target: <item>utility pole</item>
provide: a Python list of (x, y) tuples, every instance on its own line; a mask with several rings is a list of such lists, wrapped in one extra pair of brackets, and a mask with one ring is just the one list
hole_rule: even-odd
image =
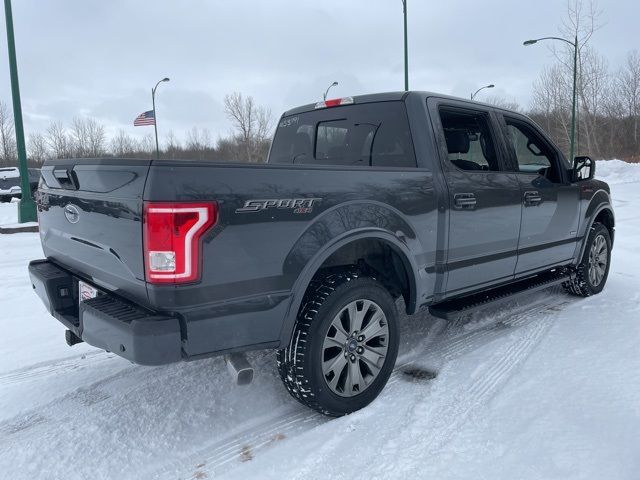
[(18, 222), (23, 223), (37, 221), (36, 206), (31, 194), (28, 172), (27, 161), (20, 96), (14, 37), (14, 33), (12, 15), (11, 0), (4, 0), (6, 22), (7, 42), (9, 61), (12, 96), (17, 153), (18, 157), (18, 164), (21, 180), (21, 197), (18, 207)]
[(408, 45), (407, 22), (407, 0), (402, 0), (403, 7), (404, 25), (404, 85), (405, 92), (409, 90), (408, 67)]

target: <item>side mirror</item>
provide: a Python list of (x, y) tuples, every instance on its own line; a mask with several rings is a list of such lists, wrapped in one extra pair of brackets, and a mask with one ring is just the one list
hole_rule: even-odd
[(574, 160), (572, 172), (572, 181), (575, 182), (593, 179), (595, 174), (596, 162), (587, 156), (576, 156)]

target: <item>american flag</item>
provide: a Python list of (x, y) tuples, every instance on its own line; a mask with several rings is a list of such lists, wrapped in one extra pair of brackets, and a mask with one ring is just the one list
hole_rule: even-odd
[(134, 121), (133, 125), (136, 126), (141, 126), (154, 125), (155, 123), (155, 119), (154, 112), (152, 109), (151, 111), (147, 111), (140, 114)]

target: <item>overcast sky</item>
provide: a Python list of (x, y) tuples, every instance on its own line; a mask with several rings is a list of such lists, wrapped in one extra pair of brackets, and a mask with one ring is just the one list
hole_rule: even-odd
[[(403, 89), (402, 18), (401, 0), (107, 0), (13, 0), (18, 63), (26, 132), (43, 131), (52, 119), (69, 123), (74, 116), (90, 115), (104, 123), (112, 133), (121, 127), (131, 134), (152, 133), (152, 127), (132, 127), (134, 117), (151, 108), (150, 89), (160, 77), (169, 76), (172, 82), (160, 86), (158, 93), (158, 123), (161, 136), (171, 129), (180, 137), (193, 126), (209, 128), (215, 137), (230, 130), (222, 105), (224, 94), (237, 91), (254, 96), (258, 103), (269, 106), (277, 116), (287, 108), (320, 100), (325, 87), (336, 79), (339, 83), (330, 96), (342, 96)], [(466, 96), (478, 87), (493, 82), (497, 87), (479, 95), (499, 95), (528, 106), (532, 82), (553, 57), (545, 46), (522, 47), (523, 39), (557, 34), (560, 21), (565, 12), (566, 0), (409, 0), (410, 88)], [(595, 35), (591, 44), (606, 56), (611, 66), (617, 68), (631, 48), (640, 48), (640, 0), (600, 0), (604, 25)], [(11, 102), (4, 19), (1, 14), (0, 51), (0, 99)]]

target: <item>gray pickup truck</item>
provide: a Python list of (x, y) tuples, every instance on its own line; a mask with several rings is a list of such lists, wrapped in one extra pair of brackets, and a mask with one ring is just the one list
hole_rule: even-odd
[(403, 297), (408, 315), (428, 307), (432, 315), (447, 318), (559, 283), (572, 294), (584, 296), (600, 293), (607, 279), (614, 234), (614, 215), (608, 185), (594, 178), (595, 164), (588, 156), (567, 160), (540, 128), (524, 115), (497, 107), (426, 92), (397, 92), (336, 99), (291, 109), (280, 117), (266, 164), (218, 163), (198, 161), (105, 159), (48, 161), (44, 166), (37, 201), (44, 258), (29, 265), (33, 287), (53, 316), (67, 327), (67, 343), (87, 342), (140, 364), (153, 365), (223, 355), (242, 381), (253, 375), (243, 351), (274, 348), (283, 383), (297, 401), (334, 417), (365, 407), (381, 392), (395, 365), (399, 339), (396, 299)]

